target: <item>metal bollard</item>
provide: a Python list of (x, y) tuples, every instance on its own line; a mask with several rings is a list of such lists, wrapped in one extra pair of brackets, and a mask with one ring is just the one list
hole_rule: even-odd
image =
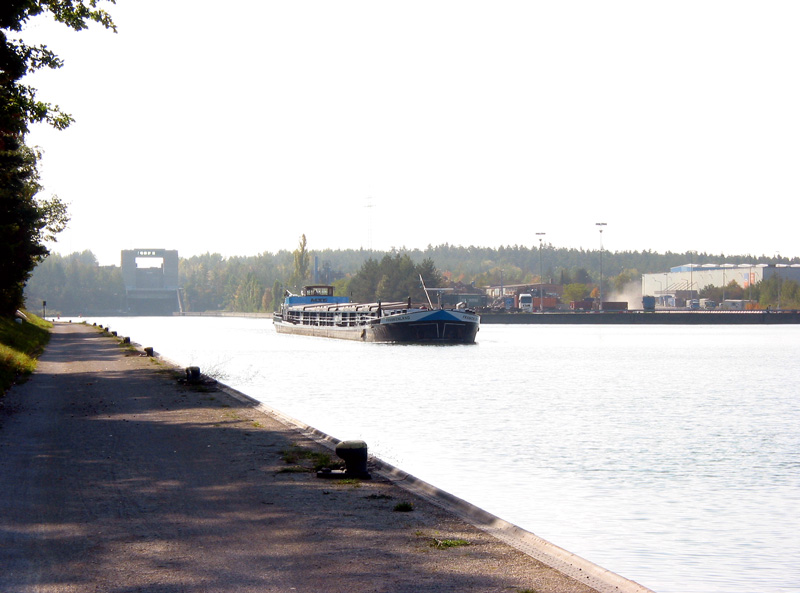
[(367, 479), (371, 477), (367, 470), (368, 449), (366, 443), (362, 440), (351, 440), (338, 443), (335, 448), (335, 454), (345, 461), (345, 475), (348, 477)]
[(201, 374), (198, 366), (190, 366), (185, 369), (186, 374), (186, 378), (189, 383), (199, 383)]

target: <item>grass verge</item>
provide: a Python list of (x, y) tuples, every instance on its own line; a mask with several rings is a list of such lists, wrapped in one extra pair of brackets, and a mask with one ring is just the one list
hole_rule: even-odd
[(37, 360), (50, 338), (49, 328), (53, 325), (26, 311), (27, 320), (17, 324), (16, 318), (0, 318), (0, 395), (4, 394), (14, 384), (24, 380), (32, 373), (36, 366)]

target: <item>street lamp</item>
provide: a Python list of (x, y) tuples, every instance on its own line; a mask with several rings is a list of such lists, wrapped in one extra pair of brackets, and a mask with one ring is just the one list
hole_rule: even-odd
[(542, 253), (542, 237), (547, 233), (541, 232), (537, 232), (536, 235), (539, 236), (539, 248), (540, 270), (540, 284), (539, 288), (540, 296), (540, 307), (539, 312), (543, 314), (543, 276)]
[(599, 297), (600, 295), (599, 311), (603, 311), (603, 296), (602, 292), (603, 288), (603, 266), (602, 262), (603, 250), (602, 235), (604, 226), (607, 226), (607, 223), (601, 222), (595, 225), (599, 227), (600, 237), (600, 274)]
[[(726, 296), (726, 269), (735, 267), (733, 264), (722, 264), (721, 266), (723, 271), (722, 292), (722, 302), (724, 303)], [(720, 302), (720, 307), (722, 304)]]

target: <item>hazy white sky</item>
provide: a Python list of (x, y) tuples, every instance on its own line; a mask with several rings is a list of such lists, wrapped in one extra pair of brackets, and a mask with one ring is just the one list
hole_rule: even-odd
[(448, 242), (457, 245), (538, 245), (537, 231), (556, 247), (600, 248), (597, 222), (607, 222), (602, 238), (605, 249), (800, 255), (800, 75), (800, 3), (720, 1), (454, 1), (358, 2), (245, 0), (226, 4), (204, 0), (122, 0), (109, 8), (120, 30), (117, 35), (95, 28), (78, 34), (38, 19), (24, 33), (29, 44), (41, 38), (68, 63), (61, 70), (34, 76), (42, 98), (59, 104), (78, 120), (64, 133), (37, 127), (28, 139), (46, 150), (41, 170), (46, 192), (69, 202), (73, 221), (54, 247), (62, 254), (91, 248), (103, 264), (118, 263), (121, 249), (157, 247), (178, 250), (183, 257), (208, 251), (237, 256), (294, 248), (304, 232), (312, 249), (417, 247)]

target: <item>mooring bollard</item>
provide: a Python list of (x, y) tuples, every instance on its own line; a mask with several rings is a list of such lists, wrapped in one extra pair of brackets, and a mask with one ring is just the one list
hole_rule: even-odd
[(191, 383), (195, 383), (199, 382), (201, 374), (200, 375), (200, 370), (198, 366), (190, 366), (185, 369), (187, 381)]
[(154, 356), (154, 351), (153, 347), (145, 347), (144, 350), (145, 354), (150, 357)]
[(351, 440), (338, 443), (335, 448), (335, 454), (345, 461), (345, 472), (346, 477), (365, 478), (371, 477), (367, 470), (368, 449), (366, 443), (362, 440)]

